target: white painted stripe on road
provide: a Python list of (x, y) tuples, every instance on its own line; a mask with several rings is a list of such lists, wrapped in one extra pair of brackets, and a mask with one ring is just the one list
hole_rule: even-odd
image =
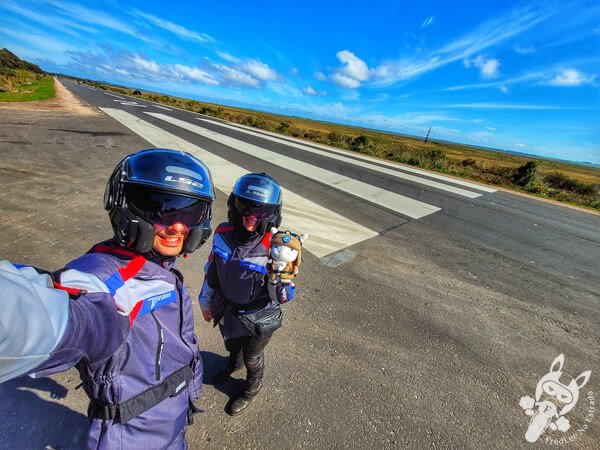
[(233, 149), (299, 174), (357, 197), (414, 219), (420, 218), (441, 210), (438, 207), (409, 198), (345, 176), (292, 158), (215, 132), (199, 126), (159, 113), (146, 112), (144, 113), (177, 126), (209, 139), (225, 145)]
[[(314, 254), (319, 258), (378, 235), (378, 233), (325, 208), (287, 189), (283, 189), (284, 201), (282, 230), (289, 228), (294, 231), (311, 233), (305, 244), (304, 248)], [(122, 110), (110, 108), (99, 108), (103, 111), (158, 148), (176, 148), (189, 152), (203, 161), (211, 170), (216, 188), (220, 191), (228, 195), (237, 179), (249, 171), (182, 139)]]
[(116, 98), (122, 100), (126, 100), (122, 97), (111, 93), (106, 92), (106, 95), (108, 95)]
[(345, 162), (354, 165), (398, 178), (449, 192), (469, 198), (476, 198), (481, 196), (482, 194), (453, 186), (441, 183), (424, 178), (390, 169), (366, 162), (361, 162), (349, 157), (343, 155), (335, 156), (332, 153), (310, 147), (306, 145), (292, 143), (280, 138), (266, 136), (257, 132), (248, 130), (241, 130), (234, 126), (201, 118), (197, 118), (199, 120), (247, 134), (285, 145), (297, 148), (304, 151)]
[[(317, 143), (310, 142), (310, 146), (315, 146), (331, 152), (346, 156), (350, 155), (354, 158), (370, 162), (374, 162), (394, 169), (417, 174), (423, 176), (466, 187), (489, 193), (497, 192), (497, 190), (484, 185), (470, 182), (457, 178), (450, 177), (404, 165), (349, 151)], [(242, 132), (246, 130), (256, 133), (267, 139), (264, 135), (265, 134), (281, 139), (283, 135), (265, 130), (258, 132), (256, 128), (240, 124), (226, 124), (230, 127)], [(284, 142), (288, 145), (296, 146), (288, 141), (292, 140), (303, 147), (307, 142), (290, 136), (285, 136)], [(225, 125), (221, 122), (217, 122), (209, 119), (199, 118), (197, 119), (213, 123), (217, 125)]]
[(157, 108), (158, 108), (168, 111), (172, 111), (172, 109), (162, 106), (155, 104), (151, 105), (154, 106)]
[(147, 107), (146, 105), (135, 103), (137, 102), (131, 101), (127, 101), (114, 99), (112, 100), (119, 103), (122, 105), (128, 106)]

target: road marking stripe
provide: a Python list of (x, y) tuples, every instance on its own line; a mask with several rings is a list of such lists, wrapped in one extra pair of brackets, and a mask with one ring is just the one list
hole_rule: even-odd
[(247, 130), (240, 130), (239, 128), (226, 124), (202, 118), (197, 118), (199, 120), (226, 128), (231, 129), (268, 140), (297, 148), (304, 151), (334, 159), (391, 176), (438, 189), (449, 192), (469, 198), (476, 198), (481, 196), (482, 194), (470, 191), (464, 189), (408, 174), (376, 165), (368, 162), (360, 162), (355, 159), (343, 155), (335, 156), (331, 153), (301, 144), (295, 144), (280, 138), (266, 136), (258, 132)]
[(114, 97), (121, 100), (126, 100), (122, 97), (111, 93), (105, 92), (107, 96), (108, 95)]
[[(304, 248), (320, 258), (360, 242), (378, 235), (378, 233), (321, 206), (289, 190), (283, 188), (284, 202), (282, 230), (289, 228), (296, 232), (306, 232), (310, 234), (309, 238), (304, 245)], [(187, 151), (202, 160), (210, 169), (213, 174), (214, 183), (218, 190), (228, 195), (237, 179), (249, 171), (207, 151), (133, 115), (122, 110), (110, 108), (99, 108), (103, 111), (158, 148), (175, 148)]]
[(137, 103), (133, 101), (129, 101), (113, 99), (113, 101), (120, 103), (121, 105), (130, 106), (143, 107), (147, 107), (146, 105), (140, 104)]
[[(396, 169), (396, 175), (400, 171), (409, 172), (450, 183), (489, 193), (497, 192), (497, 190), (481, 184), (474, 183), (424, 170), (416, 169), (412, 167), (364, 155), (358, 153), (340, 149), (322, 144), (312, 142), (308, 145), (318, 147), (330, 152), (346, 156), (352, 156), (353, 158), (375, 163)], [(263, 134), (267, 134), (285, 142), (285, 144), (301, 148), (305, 147), (308, 142), (289, 136), (283, 136), (279, 134), (265, 130), (256, 130), (256, 128), (240, 124), (226, 124), (208, 119), (202, 118), (196, 119), (235, 129), (241, 132), (250, 131), (266, 139), (270, 139)], [(297, 145), (289, 141), (294, 141)]]
[(292, 158), (215, 132), (191, 123), (159, 113), (146, 112), (144, 113), (177, 126), (209, 139), (223, 144), (233, 149), (299, 174), (357, 197), (414, 219), (421, 218), (440, 210), (440, 208), (380, 188)]
[(172, 111), (171, 109), (166, 107), (155, 104), (151, 105), (154, 106), (157, 108), (164, 109), (162, 110)]

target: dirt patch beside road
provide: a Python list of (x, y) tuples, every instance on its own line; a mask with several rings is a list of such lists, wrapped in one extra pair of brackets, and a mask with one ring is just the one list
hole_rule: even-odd
[(0, 110), (40, 111), (61, 111), (74, 113), (80, 115), (92, 116), (101, 114), (96, 108), (92, 107), (76, 97), (62, 85), (56, 78), (54, 82), (55, 92), (55, 97), (51, 99), (39, 101), (21, 102), (14, 102), (0, 103)]

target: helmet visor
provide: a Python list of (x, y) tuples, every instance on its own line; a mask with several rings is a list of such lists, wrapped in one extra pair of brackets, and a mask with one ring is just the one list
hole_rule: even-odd
[(233, 190), (233, 194), (240, 198), (251, 200), (260, 203), (274, 205), (280, 204), (281, 200), (281, 187), (274, 179), (264, 174), (247, 174), (237, 180)]
[(134, 213), (151, 223), (166, 226), (170, 226), (176, 223), (181, 223), (189, 229), (195, 228), (201, 225), (207, 217), (209, 208), (209, 203), (203, 200), (183, 195), (160, 191), (146, 187), (129, 184), (125, 186), (125, 197), (128, 205)]
[(253, 216), (259, 220), (263, 220), (268, 218), (273, 215), (279, 205), (272, 205), (258, 202), (243, 198), (236, 197), (235, 202), (235, 207), (242, 217)]

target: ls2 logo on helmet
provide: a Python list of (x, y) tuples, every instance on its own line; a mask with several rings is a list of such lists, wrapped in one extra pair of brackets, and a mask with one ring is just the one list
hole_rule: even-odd
[(265, 189), (261, 187), (253, 185), (248, 185), (247, 189), (247, 193), (252, 196), (256, 196), (261, 197), (265, 199), (267, 199), (269, 195), (269, 192)]
[(176, 178), (170, 175), (169, 175), (164, 178), (164, 181), (180, 183), (189, 185), (197, 187), (201, 189), (205, 186), (201, 183), (184, 177), (178, 177)]

